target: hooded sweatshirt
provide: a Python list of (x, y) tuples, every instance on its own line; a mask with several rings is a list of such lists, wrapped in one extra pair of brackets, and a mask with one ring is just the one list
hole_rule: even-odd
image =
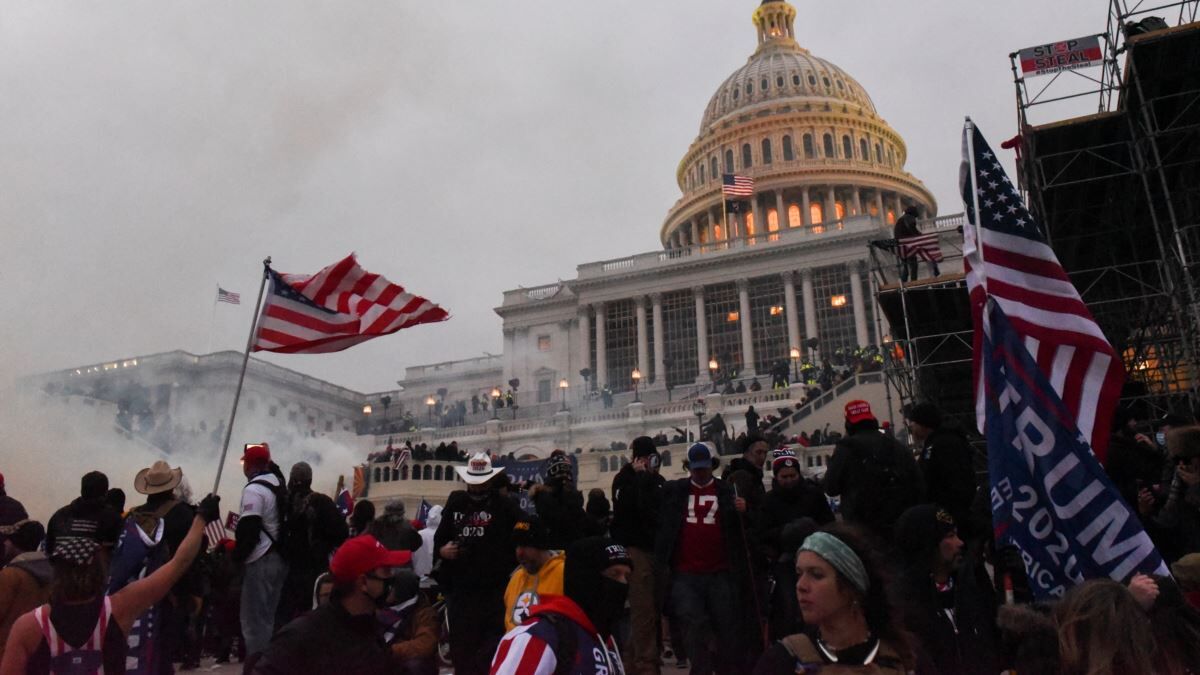
[(434, 505), (429, 511), (426, 521), (426, 527), (418, 532), (421, 539), (421, 546), (413, 554), (413, 562), (414, 570), (420, 577), (427, 577), (432, 570), (434, 546), (433, 542), (436, 531), (441, 521), (441, 515), (444, 508), (440, 505)]
[(49, 601), (50, 585), (53, 577), (52, 568), (44, 553), (36, 551), (22, 553), (13, 558), (7, 566), (0, 570), (0, 658), (3, 657), (4, 647), (13, 624), (17, 618), (43, 604)]
[(615, 674), (625, 672), (617, 648), (611, 637), (607, 642), (598, 634), (585, 613), (576, 603), (566, 596), (543, 596), (541, 603), (532, 610), (531, 616), (525, 623), (510, 630), (502, 639), (493, 658), (490, 675), (534, 675), (538, 673), (565, 672), (557, 670), (560, 658), (573, 660), (566, 672), (572, 675), (592, 675), (603, 672)]

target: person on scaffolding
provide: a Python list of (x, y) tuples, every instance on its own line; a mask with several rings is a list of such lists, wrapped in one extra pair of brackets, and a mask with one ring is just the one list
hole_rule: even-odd
[[(897, 254), (900, 264), (899, 274), (901, 283), (919, 278), (917, 270), (920, 257), (917, 249), (911, 249), (906, 251), (904, 247), (898, 245), (902, 240), (922, 236), (917, 224), (918, 212), (917, 206), (909, 205), (895, 223), (893, 234), (898, 243)], [(941, 275), (936, 261), (929, 259), (930, 274), (933, 278)]]

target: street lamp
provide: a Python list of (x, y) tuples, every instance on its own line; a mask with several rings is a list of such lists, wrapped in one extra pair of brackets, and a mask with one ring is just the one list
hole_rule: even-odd
[(493, 414), (492, 419), (496, 420), (498, 419), (497, 410), (497, 405), (501, 396), (501, 392), (498, 387), (494, 387), (490, 393), (492, 400), (492, 410)]
[(640, 400), (639, 384), (642, 374), (638, 368), (634, 368), (631, 374), (631, 379), (632, 379), (635, 397), (634, 402), (639, 404)]
[(717, 373), (719, 368), (719, 364), (715, 358), (711, 358), (708, 363), (708, 367), (710, 372), (710, 378), (712, 382), (712, 389), (711, 393), (717, 393), (716, 384)]
[(363, 404), (362, 411), (364, 418), (362, 425), (364, 432), (369, 433), (370, 431), (370, 425), (369, 418), (373, 411), (371, 404)]
[(558, 384), (561, 394), (561, 412), (567, 412), (566, 400), (566, 396), (569, 383), (566, 378), (561, 378)]
[(430, 425), (432, 426), (433, 422), (433, 410), (436, 400), (432, 394), (429, 394), (425, 400), (425, 404), (427, 405)]
[(800, 348), (795, 347), (790, 348), (790, 358), (792, 359), (794, 368), (793, 381), (795, 383), (799, 383), (798, 365), (801, 354)]
[(372, 406), (369, 404), (364, 404), (362, 408), (363, 415), (368, 417), (372, 414), (373, 410)]
[(692, 409), (693, 414), (697, 416), (697, 422), (698, 424), (696, 441), (700, 441), (701, 437), (701, 431), (704, 414), (706, 410), (706, 403), (702, 398), (698, 398), (693, 402)]

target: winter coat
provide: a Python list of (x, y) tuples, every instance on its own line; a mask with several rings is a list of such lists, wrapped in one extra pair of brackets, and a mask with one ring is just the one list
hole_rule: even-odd
[(48, 602), (53, 572), (49, 562), (43, 552), (25, 552), (14, 557), (7, 566), (0, 570), (0, 660), (3, 656), (4, 647), (13, 624), (20, 616)]
[(369, 675), (391, 673), (394, 669), (394, 659), (377, 635), (377, 621), (374, 613), (352, 616), (339, 604), (333, 601), (289, 623), (278, 631), (250, 672), (259, 675), (290, 675), (294, 673), (353, 673), (357, 675)]
[(654, 550), (658, 527), (662, 488), (666, 482), (662, 475), (649, 471), (636, 472), (631, 464), (626, 464), (615, 476), (612, 483), (613, 505), (613, 518), (610, 528), (612, 537), (617, 543), (649, 552)]
[[(717, 498), (718, 518), (731, 573), (735, 581), (735, 592), (746, 593), (749, 588), (750, 571), (747, 547), (748, 536), (744, 529), (743, 517), (735, 509), (735, 497), (732, 485), (724, 481), (717, 480)], [(668, 570), (674, 569), (674, 556), (687, 512), (691, 481), (690, 476), (668, 482), (663, 486), (659, 529), (655, 549), (656, 557), (661, 569)]]
[(464, 489), (450, 493), (442, 513), (442, 518), (434, 537), (434, 561), (440, 560), (440, 550), (447, 542), (456, 541), (459, 545), (459, 554), (454, 560), (442, 559), (438, 577), (440, 583), (449, 587), (452, 594), (461, 590), (494, 592), (498, 597), (506, 586), (509, 576), (516, 564), (512, 534), (515, 523), (525, 517), (519, 506), (512, 500), (496, 492), (490, 493), (485, 501), (473, 501)]
[(440, 626), (436, 612), (422, 594), (419, 593), (400, 605), (380, 610), (376, 615), (386, 643), (393, 657), (401, 661), (412, 659), (428, 660), (432, 663), (436, 656)]
[(1116, 433), (1111, 436), (1105, 463), (1105, 469), (1115, 486), (1127, 503), (1136, 509), (1139, 486), (1162, 483), (1166, 457), (1159, 449), (1151, 445), (1137, 440), (1127, 433)]
[(991, 675), (1000, 671), (997, 653), (996, 603), (991, 587), (977, 576), (975, 562), (965, 558), (953, 578), (953, 620), (944, 609), (929, 572), (910, 567), (901, 577), (900, 592), (905, 628), (917, 636), (926, 654), (940, 673)]
[(972, 462), (973, 450), (965, 437), (958, 431), (942, 427), (933, 431), (926, 440), (918, 458), (918, 465), (925, 483), (927, 500), (938, 505), (951, 514), (961, 529), (969, 522), (970, 508), (976, 492), (976, 480)]
[(112, 507), (100, 499), (86, 499), (79, 497), (57, 511), (48, 522), (46, 529), (45, 551), (53, 553), (56, 539), (61, 536), (81, 536), (95, 539), (110, 551), (116, 544), (122, 532), (122, 518)]
[(886, 541), (890, 541), (895, 520), (908, 508), (923, 501), (925, 490), (919, 468), (909, 451), (892, 438), (873, 428), (859, 427), (848, 436), (839, 440), (829, 461), (823, 487), (825, 493), (831, 496), (841, 496), (840, 510), (845, 520), (865, 527)]
[(785, 490), (777, 487), (766, 494), (762, 515), (759, 539), (775, 556), (782, 552), (780, 537), (785, 526), (800, 518), (812, 518), (819, 527), (834, 521), (834, 518), (827, 499), (819, 487), (809, 481), (802, 479), (794, 488)]
[(737, 495), (745, 499), (752, 510), (756, 511), (762, 508), (765, 501), (766, 491), (764, 484), (764, 474), (762, 469), (742, 457), (735, 457), (724, 469), (721, 476), (722, 480), (729, 482), (737, 488)]
[(548, 540), (546, 548), (556, 550), (564, 550), (572, 542), (585, 534), (584, 530), (587, 526), (583, 495), (574, 488), (541, 486), (534, 495), (533, 501), (537, 515), (545, 526)]
[(4, 493), (3, 488), (0, 488), (0, 545), (2, 545), (9, 535), (13, 534), (15, 524), (28, 519), (28, 515), (23, 505), (17, 500)]

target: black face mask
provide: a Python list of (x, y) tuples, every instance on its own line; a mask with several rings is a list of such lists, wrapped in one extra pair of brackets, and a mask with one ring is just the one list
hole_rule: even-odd
[(618, 622), (622, 617), (629, 590), (628, 584), (616, 581), (607, 577), (601, 577), (598, 592), (597, 605), (588, 613), (600, 635), (611, 635), (615, 631)]
[(380, 609), (387, 607), (391, 604), (391, 600), (392, 592), (395, 586), (395, 578), (388, 578), (387, 580), (381, 581), (382, 589), (381, 593), (377, 596), (371, 597), (376, 607)]
[(477, 503), (481, 503), (485, 501), (489, 498), (491, 494), (490, 490), (482, 492), (474, 492), (468, 491), (468, 496), (472, 501)]

